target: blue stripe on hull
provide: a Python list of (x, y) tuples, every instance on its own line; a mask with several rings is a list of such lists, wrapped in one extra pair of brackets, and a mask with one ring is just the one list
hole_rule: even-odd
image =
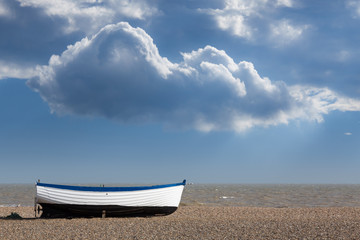
[(126, 187), (99, 187), (81, 186), (77, 186), (63, 185), (53, 184), (43, 183), (37, 182), (37, 186), (56, 188), (70, 190), (85, 191), (102, 192), (106, 192), (127, 191), (133, 191), (146, 190), (164, 188), (178, 186), (187, 184), (185, 179), (183, 182), (179, 183), (162, 185), (146, 186)]

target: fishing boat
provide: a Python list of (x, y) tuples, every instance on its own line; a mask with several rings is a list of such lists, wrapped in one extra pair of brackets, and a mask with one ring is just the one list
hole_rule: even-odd
[(117, 217), (140, 216), (158, 216), (171, 214), (176, 211), (179, 205), (184, 187), (186, 184), (186, 179), (182, 182), (173, 184), (147, 186), (121, 187), (108, 187), (78, 186), (51, 184), (36, 182), (35, 213), (36, 217), (47, 218), (72, 217)]

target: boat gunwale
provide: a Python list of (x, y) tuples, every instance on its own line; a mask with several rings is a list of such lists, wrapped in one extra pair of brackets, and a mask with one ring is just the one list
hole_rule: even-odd
[(184, 182), (177, 183), (160, 185), (146, 186), (142, 186), (122, 187), (105, 187), (85, 186), (81, 186), (65, 185), (55, 184), (43, 183), (37, 182), (36, 185), (40, 187), (45, 187), (61, 189), (66, 190), (82, 191), (99, 192), (114, 192), (137, 191), (146, 190), (159, 189), (172, 187), (181, 186), (185, 186), (186, 184), (186, 180), (182, 181)]

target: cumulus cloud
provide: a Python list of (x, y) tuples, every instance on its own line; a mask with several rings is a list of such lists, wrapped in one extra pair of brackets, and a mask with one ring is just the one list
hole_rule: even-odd
[(328, 89), (299, 86), (290, 87), (281, 81), (275, 82), (259, 74), (252, 63), (245, 61), (237, 63), (224, 51), (209, 46), (187, 53), (182, 53), (183, 61), (175, 63), (160, 55), (158, 50), (151, 37), (142, 29), (134, 28), (124, 21), (119, 23), (106, 26), (90, 38), (84, 38), (72, 45), (60, 55), (52, 55), (48, 65), (37, 67), (37, 75), (27, 82), (28, 86), (38, 92), (54, 112), (61, 114), (73, 114), (111, 118), (121, 122), (129, 122), (142, 123), (157, 122), (174, 128), (189, 129), (193, 128), (202, 131), (225, 130), (241, 132), (257, 126), (263, 127), (287, 123), (295, 119), (322, 121), (323, 115), (335, 110), (344, 111), (360, 111), (360, 101), (340, 96)]
[(206, 13), (212, 16), (221, 30), (227, 31), (236, 36), (241, 37), (247, 39), (251, 39), (253, 34), (254, 29), (248, 22), (251, 17), (258, 15), (259, 9), (261, 9), (266, 1), (261, 0), (253, 1), (246, 1), (226, 0), (225, 5), (223, 9), (199, 9), (199, 11)]
[(242, 14), (233, 13), (229, 13), (226, 11), (220, 12), (222, 11), (215, 11), (210, 13), (214, 16), (214, 18), (217, 23), (218, 27), (222, 30), (228, 31), (232, 34), (236, 36), (244, 38), (249, 39), (252, 37), (253, 33), (253, 29), (247, 24), (246, 20), (246, 16), (240, 15)]
[(70, 44), (86, 36), (91, 35), (97, 32), (104, 26), (115, 21), (116, 23), (121, 19), (131, 19), (144, 20), (153, 15), (159, 13), (156, 7), (144, 0), (133, 1), (127, 0), (111, 0), (107, 1), (87, 0), (80, 0), (76, 1), (66, 0), (49, 1), (45, 0), (0, 0), (0, 30), (1, 34), (0, 43), (0, 79), (11, 78), (30, 78), (37, 64), (45, 64), (51, 55), (61, 53)]
[[(292, 41), (298, 39), (307, 26), (299, 26), (291, 25), (288, 20), (281, 21), (277, 20), (273, 14), (275, 10), (283, 7), (292, 8), (295, 4), (290, 0), (279, 0), (275, 1), (267, 0), (258, 0), (252, 1), (240, 0), (225, 0), (224, 8), (220, 9), (199, 9), (199, 11), (211, 15), (214, 19), (219, 29), (226, 31), (235, 36), (250, 40), (256, 39), (257, 32), (261, 31), (257, 27), (268, 26), (261, 30), (262, 33), (266, 28), (270, 28), (268, 35), (270, 39), (278, 38), (282, 35), (284, 41)], [(280, 23), (276, 25), (268, 23), (276, 21)]]
[(22, 6), (29, 6), (44, 9), (45, 13), (50, 16), (58, 16), (67, 19), (68, 23), (65, 30), (69, 32), (76, 31), (80, 29), (88, 33), (90, 32), (97, 31), (103, 26), (125, 17), (144, 20), (146, 18), (159, 12), (156, 7), (149, 5), (148, 1), (144, 0), (130, 1), (132, 0), (111, 0), (107, 1), (97, 0), (79, 0), (75, 1), (69, 0), (59, 0), (55, 1), (39, 0), (18, 0)]

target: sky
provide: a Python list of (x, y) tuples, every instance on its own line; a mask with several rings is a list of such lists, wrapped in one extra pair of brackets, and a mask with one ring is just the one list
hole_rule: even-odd
[(360, 184), (358, 170), (360, 166), (360, 0), (331, 1), (255, 0), (188, 0), (178, 1), (156, 0), (107, 0), (52, 1), (42, 0), (0, 0), (0, 183), (32, 183), (39, 179), (43, 182), (58, 183), (162, 183), (179, 182), (184, 179), (196, 183), (239, 183)]

